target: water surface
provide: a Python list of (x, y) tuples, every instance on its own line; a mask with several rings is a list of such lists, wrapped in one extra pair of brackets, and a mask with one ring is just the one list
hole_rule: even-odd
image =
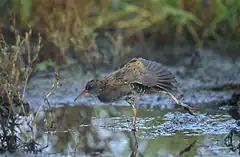
[(78, 105), (77, 106), (63, 105), (65, 106), (52, 109), (41, 113), (37, 124), (36, 139), (42, 146), (48, 145), (39, 156), (45, 155), (50, 156), (104, 156), (113, 157), (137, 156), (151, 157), (160, 156), (176, 156), (191, 145), (190, 151), (185, 152), (183, 156), (187, 157), (198, 156), (214, 156), (231, 157), (236, 156), (238, 152), (234, 152), (224, 144), (224, 137), (228, 134), (232, 127), (236, 127), (237, 123), (227, 114), (223, 112), (208, 113), (201, 111), (196, 112), (197, 116), (190, 115), (181, 109), (163, 109), (165, 110), (150, 109), (150, 110), (138, 108), (137, 129), (136, 133), (130, 131), (132, 111), (131, 107), (119, 106), (100, 106)]

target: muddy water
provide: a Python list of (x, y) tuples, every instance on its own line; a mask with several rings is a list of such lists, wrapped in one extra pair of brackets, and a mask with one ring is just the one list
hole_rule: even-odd
[[(206, 114), (205, 111), (197, 111), (198, 116), (193, 116), (176, 109), (153, 110), (139, 109), (137, 121), (137, 132), (135, 133), (130, 131), (132, 111), (131, 107), (101, 106), (95, 106), (83, 105), (73, 106), (65, 105), (65, 106), (52, 109), (45, 112), (41, 112), (37, 125), (36, 135), (36, 139), (41, 146), (49, 146), (35, 156), (51, 156), (55, 157), (62, 156), (84, 156), (128, 157), (132, 156), (157, 157), (167, 157), (178, 156), (184, 149), (190, 149), (182, 155), (186, 157), (201, 156), (206, 156), (233, 157), (238, 155), (238, 151), (233, 151), (225, 145), (224, 139), (230, 131), (232, 127), (237, 127), (237, 123), (227, 114), (223, 112), (213, 112), (210, 114)], [(24, 156), (34, 156), (30, 152)]]
[[(190, 115), (180, 108), (166, 95), (148, 95), (137, 98), (138, 115), (137, 122), (137, 131), (135, 134), (130, 131), (132, 110), (126, 102), (122, 101), (110, 104), (104, 104), (89, 95), (87, 95), (75, 102), (73, 100), (83, 88), (85, 83), (95, 75), (90, 72), (84, 72), (80, 65), (76, 64), (68, 67), (60, 69), (60, 88), (48, 99), (52, 108), (41, 112), (35, 132), (37, 142), (43, 146), (49, 146), (36, 156), (99, 156), (109, 157), (113, 156), (120, 157), (130, 156), (159, 157), (171, 157), (184, 156), (188, 157), (197, 156), (207, 156), (233, 157), (238, 155), (237, 147), (239, 140), (236, 135), (233, 140), (234, 146), (226, 146), (224, 139), (232, 129), (239, 129), (237, 121), (228, 114), (229, 102), (232, 98), (233, 93), (240, 93), (240, 58), (225, 57), (218, 55), (211, 50), (205, 50), (195, 56), (189, 55), (177, 57), (177, 61), (171, 60), (175, 64), (168, 64), (169, 69), (175, 74), (179, 83), (180, 94), (184, 95), (184, 102), (190, 104), (194, 107), (195, 116)], [(43, 98), (51, 88), (54, 80), (54, 73), (48, 72), (35, 74), (28, 84), (26, 98), (33, 110), (38, 109), (39, 105)], [(109, 73), (100, 71), (100, 74)], [(31, 156), (34, 154), (28, 153), (27, 156)], [(236, 101), (231, 104), (236, 106)]]

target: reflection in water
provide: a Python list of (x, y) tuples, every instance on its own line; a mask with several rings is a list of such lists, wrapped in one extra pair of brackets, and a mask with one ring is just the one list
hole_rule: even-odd
[[(162, 136), (159, 135), (160, 132), (156, 132), (163, 124), (168, 123), (168, 120), (164, 120), (166, 111), (148, 111), (139, 109), (138, 123), (138, 127), (140, 127), (136, 133), (132, 132), (128, 129), (131, 124), (131, 116), (132, 112), (130, 107), (103, 106), (93, 107), (85, 105), (78, 106), (68, 106), (56, 108), (43, 113), (42, 118), (38, 121), (37, 126), (38, 130), (36, 140), (43, 145), (49, 144), (47, 145), (50, 146), (43, 151), (51, 154), (74, 155), (81, 156), (88, 155), (86, 156), (121, 157), (157, 157), (162, 155), (176, 156), (192, 157), (197, 154), (200, 155), (211, 151), (212, 147), (208, 147), (215, 145), (217, 140), (221, 140), (223, 136), (208, 135), (195, 134), (190, 130), (176, 131), (174, 134)], [(220, 151), (220, 157), (223, 146), (218, 146)], [(215, 153), (216, 149), (212, 152)], [(180, 119), (179, 122), (183, 122)], [(169, 125), (163, 125), (167, 127)]]
[(224, 141), (226, 146), (230, 148), (230, 150), (232, 150), (234, 152), (238, 152), (239, 156), (240, 154), (240, 131), (234, 129), (233, 128), (225, 138)]
[[(94, 108), (88, 106), (82, 105), (83, 106), (67, 107), (62, 107), (51, 110), (45, 113), (44, 117), (37, 123), (39, 129), (38, 132), (39, 133), (37, 137), (40, 139), (48, 138), (49, 145), (52, 148), (48, 148), (48, 152), (55, 153), (71, 153), (95, 155), (102, 154), (116, 154), (120, 151), (121, 147), (113, 147), (115, 143), (124, 139), (133, 139), (131, 133), (126, 131), (124, 132), (110, 131), (104, 128), (98, 118), (96, 120), (93, 118), (96, 115), (108, 116), (113, 114), (111, 109), (105, 110), (100, 108), (94, 110)], [(134, 133), (135, 140), (131, 141), (134, 146), (137, 139)], [(47, 134), (42, 135), (42, 131), (46, 132)], [(108, 120), (103, 117), (102, 119)]]
[(190, 151), (194, 146), (196, 144), (196, 140), (194, 141), (192, 142), (194, 143), (192, 143), (187, 147), (183, 150), (178, 153), (177, 156), (178, 157), (182, 157), (185, 153)]
[(134, 137), (130, 139), (132, 139), (130, 143), (131, 144), (131, 148), (132, 152), (130, 156), (131, 157), (136, 157), (138, 149), (138, 143), (137, 139), (136, 134), (135, 132), (131, 132), (133, 136)]
[[(84, 152), (86, 154), (96, 155), (96, 154), (109, 151), (109, 147), (107, 143), (110, 139), (107, 135), (105, 139), (101, 139), (101, 135), (100, 131), (92, 125), (91, 117), (93, 113), (93, 108), (86, 106), (81, 106), (81, 108), (75, 107), (68, 107), (70, 108), (63, 107), (48, 111), (43, 119), (38, 122), (39, 128), (45, 129), (42, 131), (48, 131), (48, 142), (52, 142), (48, 145), (52, 146), (50, 151), (53, 153), (75, 153), (80, 154)], [(39, 132), (39, 136), (42, 137), (41, 132)]]

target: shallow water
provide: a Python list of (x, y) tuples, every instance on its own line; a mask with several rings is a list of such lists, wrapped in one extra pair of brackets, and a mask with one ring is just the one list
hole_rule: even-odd
[[(235, 61), (231, 58), (219, 56), (210, 50), (205, 50), (200, 53), (196, 63), (190, 65), (191, 57), (182, 57), (182, 59), (177, 58), (180, 63), (169, 68), (176, 76), (179, 83), (180, 94), (184, 94), (184, 103), (191, 104), (195, 109), (196, 116), (189, 115), (182, 108), (176, 109), (175, 103), (167, 95), (147, 95), (137, 98), (136, 104), (138, 108), (137, 125), (137, 132), (134, 134), (130, 129), (133, 113), (131, 107), (124, 101), (108, 104), (100, 103), (97, 99), (87, 95), (73, 103), (74, 98), (81, 92), (86, 82), (95, 76), (91, 73), (85, 73), (82, 69), (80, 65), (74, 65), (60, 71), (60, 86), (56, 91), (49, 99), (50, 105), (52, 109), (41, 112), (34, 132), (36, 137), (36, 141), (43, 147), (47, 145), (49, 146), (36, 156), (51, 156), (55, 157), (70, 156), (124, 157), (128, 156), (149, 157), (175, 157), (179, 156), (190, 157), (212, 157), (216, 156), (223, 157), (234, 157), (238, 155), (237, 147), (240, 135), (236, 136), (233, 140), (234, 146), (227, 147), (224, 140), (232, 128), (239, 128), (237, 121), (230, 117), (228, 110), (230, 100), (234, 92), (240, 92), (239, 83), (240, 85), (239, 56)], [(54, 73), (38, 73), (33, 76), (26, 90), (26, 100), (31, 104), (31, 108), (36, 111), (44, 97), (51, 89), (54, 78)], [(31, 132), (27, 126), (26, 128), (22, 128), (25, 133), (27, 137), (31, 137)], [(35, 156), (36, 154), (26, 153), (19, 153), (15, 156)], [(26, 137), (20, 134), (23, 139)], [(28, 122), (23, 119), (23, 122)]]
[[(171, 156), (176, 156), (190, 145), (193, 144), (190, 150), (184, 153), (184, 157), (201, 156), (214, 156), (231, 157), (236, 156), (238, 152), (233, 152), (224, 143), (224, 137), (228, 134), (232, 127), (236, 127), (237, 123), (228, 115), (222, 112), (208, 113), (204, 111), (200, 112), (195, 112), (196, 116), (189, 115), (180, 109), (176, 110), (171, 109), (167, 110), (149, 110), (138, 108), (137, 129), (136, 134), (130, 131), (132, 111), (131, 107), (101, 106), (92, 106), (82, 105), (72, 106), (66, 105), (63, 107), (55, 108), (41, 113), (37, 124), (36, 137), (37, 142), (43, 146), (49, 146), (36, 156), (51, 156), (55, 157), (62, 156), (102, 156), (110, 157), (114, 156), (119, 157), (132, 156), (136, 153), (140, 157)], [(32, 156), (33, 154), (29, 153), (23, 155)]]

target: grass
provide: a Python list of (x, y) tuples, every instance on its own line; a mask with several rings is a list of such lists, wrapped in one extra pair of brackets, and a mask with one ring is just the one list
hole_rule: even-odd
[[(37, 41), (34, 45), (31, 40), (32, 36), (32, 32), (31, 29), (25, 33), (24, 37), (16, 33), (16, 43), (12, 45), (7, 43), (4, 38), (3, 34), (0, 34), (1, 39), (0, 56), (0, 122), (0, 153), (9, 152), (13, 152), (20, 149), (24, 151), (28, 151), (37, 152), (43, 148), (38, 148), (39, 146), (35, 141), (35, 137), (34, 130), (38, 116), (38, 114), (42, 109), (43, 105), (47, 102), (49, 106), (48, 98), (55, 92), (59, 85), (59, 73), (56, 73), (56, 80), (53, 86), (51, 91), (45, 96), (43, 101), (40, 105), (36, 113), (30, 112), (30, 104), (27, 103), (24, 97), (26, 88), (29, 78), (31, 74), (34, 70), (34, 65), (38, 58), (38, 54), (42, 46), (42, 39), (40, 33)], [(32, 114), (35, 117), (27, 124), (31, 131), (31, 135), (21, 130), (23, 124), (19, 124), (19, 120), (25, 117), (31, 117)], [(23, 133), (26, 138), (25, 140), (19, 137), (19, 130), (22, 135)]]
[[(12, 100), (16, 95), (23, 103), (24, 97), (25, 89), (28, 79), (31, 74), (32, 70), (33, 71), (32, 67), (35, 61), (37, 60), (38, 54), (37, 52), (40, 50), (41, 44), (40, 46), (41, 39), (40, 37), (38, 46), (34, 47), (34, 48), (30, 46), (31, 31), (28, 32), (27, 31), (24, 37), (23, 37), (19, 35), (16, 35), (16, 41), (15, 45), (8, 45), (8, 44), (5, 40), (3, 35), (1, 33), (1, 43), (0, 56), (1, 54), (0, 69), (1, 78), (0, 87), (0, 91), (1, 95), (6, 95), (8, 99), (8, 103), (10, 104), (12, 108), (14, 108)], [(21, 66), (22, 61), (24, 55), (25, 55), (27, 59), (26, 64), (28, 66), (22, 67)], [(21, 93), (20, 89), (23, 89)], [(33, 48), (34, 50), (36, 52), (33, 52)]]
[(68, 56), (72, 47), (77, 60), (85, 60), (85, 57), (91, 56), (89, 52), (97, 52), (99, 51), (96, 45), (96, 38), (100, 30), (104, 28), (112, 29), (129, 33), (133, 35), (139, 32), (150, 32), (156, 36), (156, 41), (159, 37), (171, 41), (182, 41), (186, 42), (192, 40), (197, 48), (208, 46), (211, 40), (217, 41), (222, 39), (227, 40), (235, 40), (239, 39), (240, 33), (240, 1), (236, 0), (147, 0), (141, 0), (137, 1), (127, 0), (118, 1), (113, 5), (115, 1), (105, 0), (96, 1), (94, 0), (89, 1), (85, 0), (81, 1), (74, 0), (69, 3), (62, 1), (56, 4), (54, 0), (47, 1), (47, 7), (44, 0), (37, 0), (33, 1), (29, 0), (20, 5), (18, 1), (12, 0), (13, 8), (16, 12), (15, 24), (22, 27), (30, 25), (34, 28), (45, 34), (47, 39), (54, 43), (60, 50), (56, 53), (62, 58), (64, 63), (68, 62)]
[[(0, 53), (1, 57), (0, 66), (0, 73), (1, 77), (0, 84), (0, 95), (1, 101), (0, 108), (1, 112), (0, 117), (1, 129), (2, 131), (0, 135), (1, 137), (0, 144), (1, 144), (0, 148), (2, 153), (6, 151), (10, 151), (11, 152), (16, 150), (19, 142), (18, 138), (15, 133), (19, 125), (17, 121), (19, 120), (19, 116), (27, 116), (29, 113), (29, 109), (30, 107), (28, 103), (24, 102), (24, 95), (27, 82), (30, 75), (32, 71), (32, 64), (37, 60), (37, 55), (31, 57), (30, 43), (31, 31), (26, 32), (25, 36), (16, 35), (16, 43), (13, 45), (9, 45), (5, 40), (3, 35), (1, 33), (1, 44)], [(28, 58), (28, 65), (21, 70), (21, 62), (25, 51)], [(39, 52), (40, 46), (35, 49)]]

